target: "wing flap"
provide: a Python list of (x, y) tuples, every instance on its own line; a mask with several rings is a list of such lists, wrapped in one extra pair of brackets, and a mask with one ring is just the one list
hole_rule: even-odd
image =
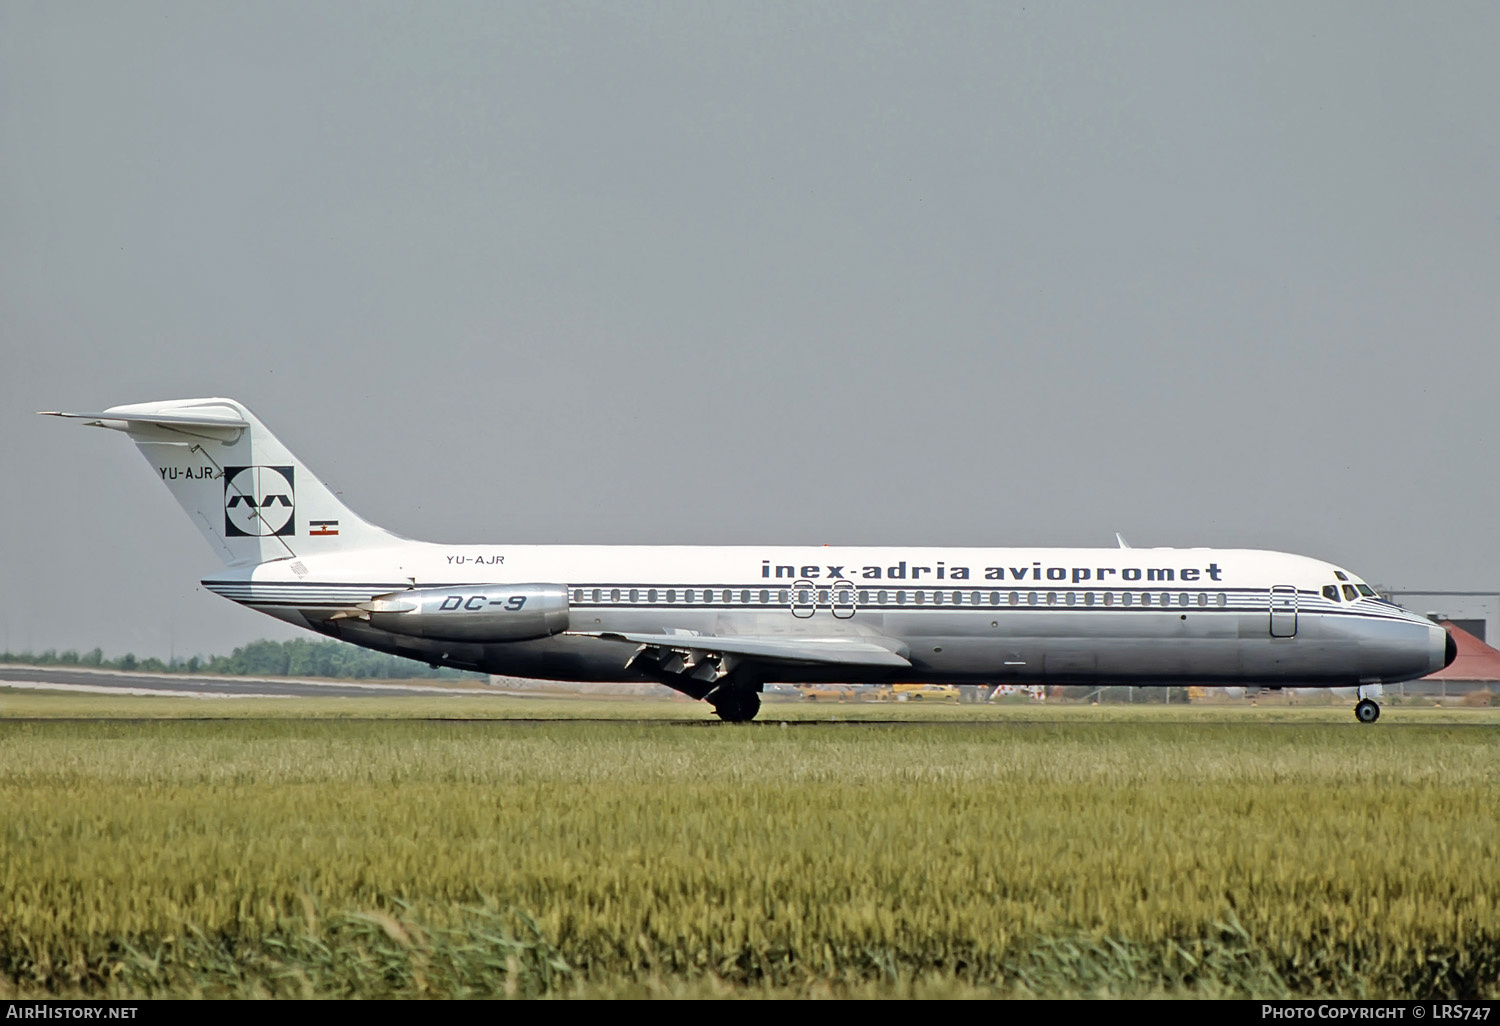
[(738, 656), (787, 662), (893, 667), (911, 667), (903, 652), (905, 647), (898, 642), (866, 636), (736, 635), (729, 636), (676, 633), (638, 633), (603, 631), (574, 631), (569, 634), (626, 642), (687, 653)]

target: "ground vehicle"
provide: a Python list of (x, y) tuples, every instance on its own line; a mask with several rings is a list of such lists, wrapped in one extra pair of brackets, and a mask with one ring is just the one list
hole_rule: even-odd
[(837, 683), (797, 684), (797, 690), (803, 699), (809, 701), (859, 701), (859, 695), (851, 685)]
[(891, 687), (892, 697), (898, 701), (960, 701), (960, 690), (954, 684), (897, 683)]

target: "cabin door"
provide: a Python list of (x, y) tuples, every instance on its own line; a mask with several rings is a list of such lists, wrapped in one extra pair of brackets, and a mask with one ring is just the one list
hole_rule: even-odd
[(1270, 622), (1269, 629), (1271, 637), (1292, 638), (1297, 634), (1297, 590), (1295, 586), (1288, 585), (1272, 586), (1270, 593)]

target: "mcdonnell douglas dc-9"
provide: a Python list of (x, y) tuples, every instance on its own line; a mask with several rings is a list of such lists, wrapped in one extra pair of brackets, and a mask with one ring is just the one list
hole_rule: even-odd
[[(758, 713), (764, 684), (783, 682), (930, 682), (984, 684), (1237, 685), (1357, 688), (1418, 678), (1447, 666), (1457, 651), (1444, 629), (1385, 600), (1351, 571), (1316, 559), (1271, 551), (1216, 549), (890, 547), (453, 545), (408, 540), (366, 522), (350, 511), (240, 403), (221, 397), (116, 406), (101, 413), (60, 413), (128, 435), (225, 564), (201, 583), (212, 592), (295, 625), (366, 647), (442, 666), (513, 676), (584, 682), (656, 681), (709, 704), (724, 721), (748, 721)], [(1360, 722), (1376, 721), (1380, 707), (1365, 696), (1355, 707)]]

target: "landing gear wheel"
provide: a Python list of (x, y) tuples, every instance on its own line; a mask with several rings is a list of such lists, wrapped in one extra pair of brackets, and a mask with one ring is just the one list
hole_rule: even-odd
[(761, 704), (760, 695), (754, 691), (743, 688), (721, 690), (710, 699), (716, 713), (724, 722), (737, 723), (750, 721), (758, 714)]
[(1360, 722), (1368, 724), (1376, 722), (1380, 715), (1380, 707), (1373, 700), (1363, 699), (1355, 707), (1355, 715)]

